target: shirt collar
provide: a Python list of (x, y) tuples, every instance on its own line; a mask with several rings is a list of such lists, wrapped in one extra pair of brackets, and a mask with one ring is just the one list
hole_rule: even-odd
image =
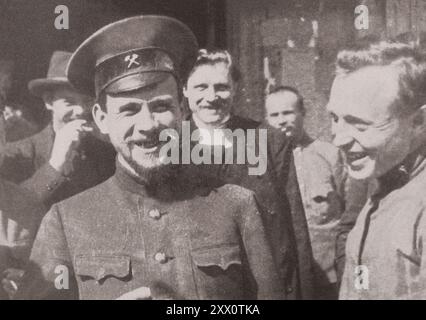
[(425, 169), (426, 165), (426, 143), (419, 148), (415, 151), (408, 155), (403, 161), (388, 172), (384, 175), (377, 179), (377, 184), (375, 189), (372, 195), (380, 198), (385, 196), (391, 192), (402, 187), (414, 178)]
[(197, 128), (201, 128), (212, 129), (223, 129), (228, 128), (228, 122), (229, 122), (231, 118), (231, 114), (228, 114), (223, 120), (220, 124), (218, 124), (213, 128), (212, 128), (208, 126), (206, 127), (205, 123), (204, 125), (199, 118), (197, 118), (196, 114), (193, 113), (191, 117), (194, 122)]

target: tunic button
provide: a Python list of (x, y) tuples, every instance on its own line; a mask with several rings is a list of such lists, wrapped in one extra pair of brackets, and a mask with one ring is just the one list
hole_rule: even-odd
[(161, 264), (163, 264), (167, 262), (167, 258), (165, 253), (159, 252), (155, 254), (154, 259)]
[(161, 214), (159, 210), (157, 209), (153, 209), (149, 211), (149, 216), (153, 219), (157, 220), (161, 218)]
[(286, 288), (286, 293), (289, 294), (293, 292), (293, 288), (290, 286)]

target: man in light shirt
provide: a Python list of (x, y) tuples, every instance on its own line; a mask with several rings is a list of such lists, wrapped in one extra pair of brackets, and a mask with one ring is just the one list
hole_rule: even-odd
[(337, 58), (337, 73), (332, 87), (328, 109), (332, 118), (333, 143), (342, 150), (346, 158), (349, 174), (356, 179), (374, 179), (376, 185), (348, 237), (346, 249), (346, 264), (340, 294), (340, 299), (426, 299), (425, 243), (426, 235), (425, 204), (426, 174), (426, 54), (414, 45), (391, 41), (369, 42), (340, 51)]
[[(337, 148), (330, 143), (311, 138), (304, 129), (304, 121), (306, 112), (303, 98), (296, 88), (285, 86), (280, 86), (271, 91), (266, 98), (265, 105), (265, 120), (271, 126), (280, 131), (292, 141), (292, 152), (296, 169), (297, 181), (301, 194), (309, 230), (313, 253), (315, 261), (315, 297), (319, 299), (337, 299), (338, 284), (335, 263), (335, 247), (339, 221), (345, 209), (345, 196), (347, 188), (351, 186), (347, 183), (342, 158)], [(353, 207), (348, 205), (348, 209)]]

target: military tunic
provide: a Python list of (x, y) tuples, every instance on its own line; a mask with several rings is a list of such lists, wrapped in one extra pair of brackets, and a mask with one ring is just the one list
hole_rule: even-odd
[(426, 257), (424, 252), (426, 233), (425, 207), (426, 199), (425, 193), (426, 187), (426, 147), (410, 155), (404, 162), (379, 179), (377, 186), (357, 219), (355, 226), (349, 234), (346, 249), (346, 264), (341, 286), (340, 299), (426, 299)]
[[(191, 186), (188, 182), (179, 179), (162, 184), (154, 194), (145, 184), (137, 181), (120, 166), (115, 175), (105, 182), (87, 191), (53, 206), (43, 221), (34, 246), (31, 257), (33, 268), (29, 271), (19, 296), (23, 298), (70, 298), (91, 299), (114, 299), (127, 292), (143, 286), (150, 287), (154, 299), (250, 299), (259, 298), (276, 299), (284, 296), (280, 285), (270, 249), (268, 245), (255, 199), (251, 191), (234, 185), (227, 185), (216, 188), (204, 185)], [(68, 267), (71, 276), (70, 290), (57, 290), (54, 283), (58, 275), (55, 271), (58, 265)], [(162, 190), (165, 185), (173, 187), (179, 194)]]

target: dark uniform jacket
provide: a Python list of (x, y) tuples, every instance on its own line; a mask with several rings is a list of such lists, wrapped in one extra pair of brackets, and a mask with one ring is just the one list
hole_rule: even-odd
[[(230, 164), (220, 165), (204, 165), (203, 173), (215, 177), (220, 177), (223, 183), (235, 184), (254, 191), (261, 207), (262, 218), (280, 276), (280, 284), (288, 299), (313, 299), (314, 271), (313, 258), (307, 223), (299, 188), (289, 140), (279, 131), (250, 119), (246, 119), (233, 114), (226, 124), (226, 128), (231, 130), (242, 129), (267, 129), (267, 171), (261, 175), (248, 175), (249, 165)], [(191, 120), (191, 129), (196, 129), (196, 124)]]
[[(309, 232), (305, 212), (297, 178), (296, 170), (293, 156), (291, 142), (282, 132), (263, 123), (258, 127), (261, 129), (266, 129), (268, 134), (268, 169), (265, 177), (262, 178), (270, 182), (275, 189), (275, 193), (270, 193), (266, 188), (262, 188), (261, 192), (267, 200), (267, 204), (272, 202), (272, 198), (276, 196), (275, 201), (281, 201), (284, 211), (282, 212), (289, 212), (290, 219), (291, 236), (293, 237), (296, 250), (297, 268), (296, 266), (297, 278), (297, 294), (294, 298), (303, 299), (313, 299), (314, 295), (314, 262)], [(284, 228), (284, 225), (288, 223), (286, 219), (272, 215), (269, 220), (269, 224), (274, 233), (279, 235), (279, 228)], [(284, 258), (278, 246), (277, 251), (283, 261)], [(280, 239), (277, 235), (276, 238)]]
[[(28, 260), (32, 244), (39, 224), (43, 216), (44, 208), (26, 191), (13, 184), (0, 179), (0, 282), (3, 276), (3, 271), (9, 268), (13, 268), (17, 269), (22, 268)], [(0, 300), (8, 298), (0, 285)]]
[(5, 151), (5, 159), (1, 169), (1, 175), (7, 180), (20, 184), (27, 189), (36, 194), (40, 201), (44, 203), (48, 209), (53, 204), (98, 184), (104, 181), (113, 174), (115, 161), (115, 152), (109, 144), (91, 136), (87, 136), (82, 142), (80, 155), (74, 162), (74, 172), (69, 176), (64, 176), (53, 168), (49, 163), (54, 141), (55, 134), (51, 125), (49, 125), (37, 134), (23, 140), (7, 144)]
[[(210, 182), (189, 170), (180, 178), (172, 175), (158, 183), (147, 184), (132, 177), (118, 165), (116, 174), (104, 183), (53, 206), (43, 221), (35, 242), (31, 257), (33, 266), (22, 286), (18, 298), (52, 298), (114, 299), (127, 292), (143, 286), (150, 287), (154, 299), (276, 299), (284, 297), (280, 285), (255, 199), (251, 191), (235, 185), (218, 186), (217, 182)], [(56, 290), (54, 283), (58, 276), (54, 269), (65, 265), (71, 277), (70, 290)], [(194, 182), (199, 177), (199, 183)]]

